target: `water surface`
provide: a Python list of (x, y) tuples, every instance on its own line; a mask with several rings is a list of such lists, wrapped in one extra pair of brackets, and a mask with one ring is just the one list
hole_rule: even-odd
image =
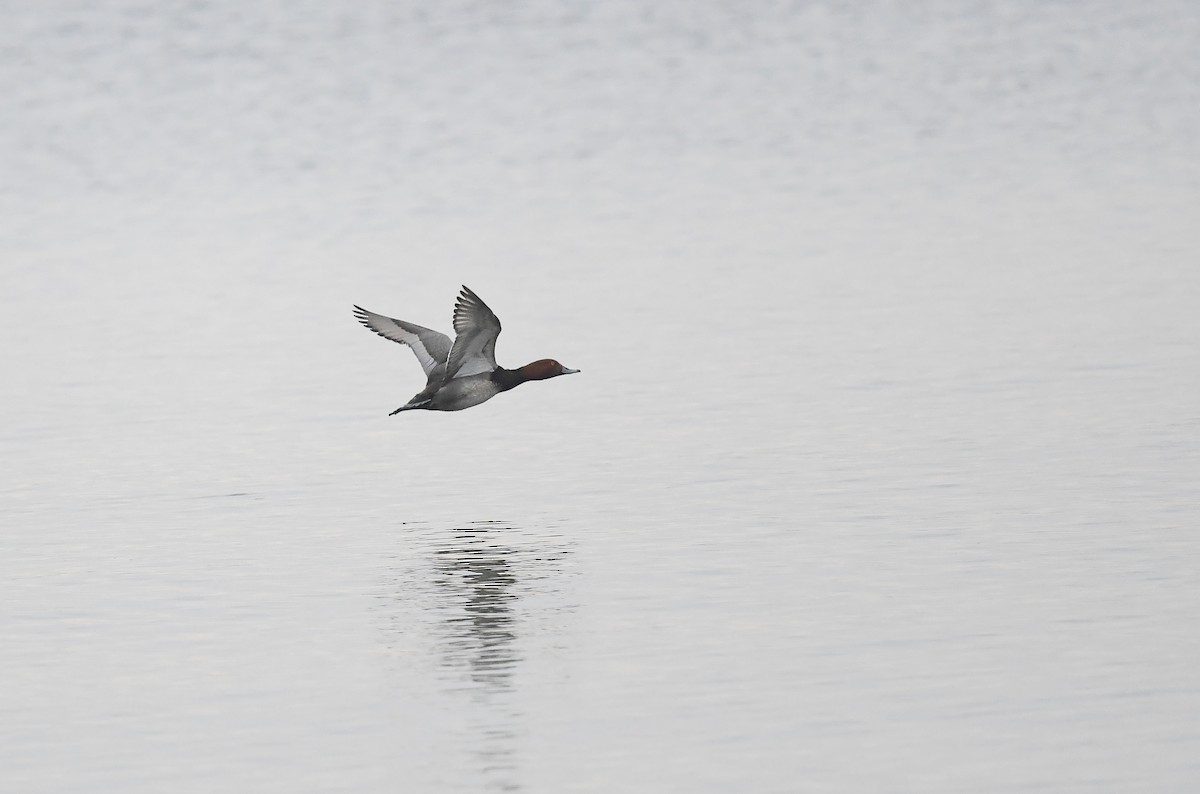
[[(934, 3), (915, 10), (886, 3), (513, 5), (143, 4), (116, 0), (9, 8), (0, 38), (1, 131), (0, 448), (0, 789), (16, 791), (914, 791), (1186, 791), (1200, 783), (1198, 521), (1200, 233), (1200, 15), (1191, 3)], [(466, 413), (386, 415), (423, 385), (415, 359), (352, 321), (351, 303), (447, 331), (457, 285), (475, 288), (505, 323), (496, 353), (504, 366), (554, 356), (583, 374), (525, 386)]]

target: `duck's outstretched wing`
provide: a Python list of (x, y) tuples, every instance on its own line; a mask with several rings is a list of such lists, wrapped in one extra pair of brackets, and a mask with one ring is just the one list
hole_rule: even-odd
[(354, 309), (354, 315), (364, 326), (383, 337), (407, 346), (414, 352), (427, 377), (437, 368), (447, 362), (452, 346), (451, 340), (444, 334), (415, 324), (381, 315), (364, 309), (356, 305)]
[(498, 319), (486, 304), (470, 289), (464, 286), (454, 308), (453, 323), (456, 334), (447, 362), (446, 379), (491, 372), (496, 366), (494, 349), (501, 325)]

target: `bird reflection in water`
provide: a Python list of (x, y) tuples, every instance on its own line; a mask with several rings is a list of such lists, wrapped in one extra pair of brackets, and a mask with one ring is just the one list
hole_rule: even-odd
[[(521, 698), (516, 689), (516, 674), (522, 659), (519, 640), (521, 627), (556, 619), (530, 606), (528, 596), (553, 594), (560, 584), (562, 560), (569, 552), (559, 537), (537, 533), (536, 541), (531, 543), (531, 533), (501, 522), (477, 522), (448, 530), (441, 528), (420, 534), (428, 541), (432, 556), (432, 605), (423, 595), (416, 598), (437, 616), (434, 626), (440, 670), (458, 681), (446, 690), (465, 693), (469, 698), (468, 717), (474, 741), (472, 750), (490, 790), (519, 791), (516, 762), (516, 740), (522, 719)], [(410, 601), (417, 594), (401, 585), (396, 605)], [(396, 584), (413, 581), (404, 576), (397, 576)], [(535, 634), (546, 637), (543, 625)], [(400, 618), (397, 630), (407, 621)]]
[(448, 630), (447, 666), (456, 666), (465, 661), (472, 681), (481, 686), (480, 692), (486, 696), (510, 687), (514, 668), (520, 659), (513, 645), (516, 638), (513, 609), (517, 597), (518, 576), (512, 560), (517, 553), (512, 549), (491, 541), (487, 534), (499, 527), (478, 524), (456, 530), (447, 545), (436, 550), (437, 585), (451, 592), (461, 604), (462, 613), (445, 618), (445, 626)]

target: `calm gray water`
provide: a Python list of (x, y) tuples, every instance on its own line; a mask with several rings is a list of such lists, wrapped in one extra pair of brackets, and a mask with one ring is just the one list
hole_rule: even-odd
[[(0, 38), (0, 412), (0, 790), (15, 792), (1184, 792), (1200, 786), (1200, 7), (1192, 2), (567, 3), (74, 2), (4, 3)], [(351, 303), (448, 331), (454, 292), (472, 286), (505, 322), (497, 356), (507, 367), (554, 356), (584, 374), (526, 386), (464, 413), (387, 416), (424, 382), (414, 357), (355, 324)]]

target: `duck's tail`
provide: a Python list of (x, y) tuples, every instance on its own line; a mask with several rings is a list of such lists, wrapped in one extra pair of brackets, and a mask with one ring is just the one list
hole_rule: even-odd
[(391, 412), (388, 416), (393, 416), (401, 412), (411, 410), (425, 408), (430, 402), (429, 398), (416, 403), (411, 402), (400, 407)]

